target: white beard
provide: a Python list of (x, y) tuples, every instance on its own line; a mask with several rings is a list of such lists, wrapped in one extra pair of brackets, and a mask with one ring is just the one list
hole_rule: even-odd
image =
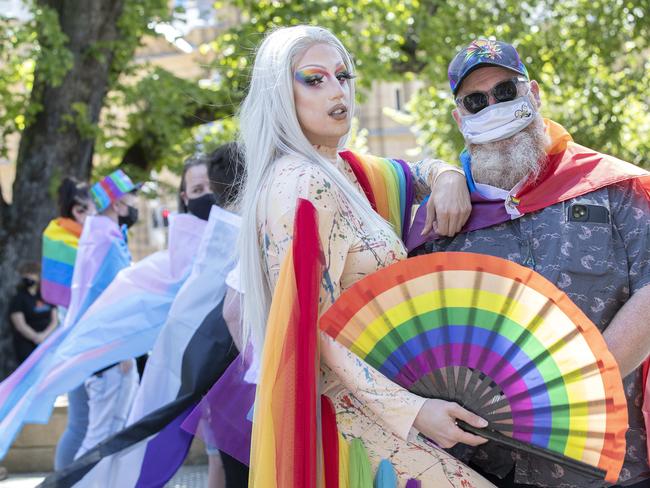
[(545, 165), (546, 157), (546, 149), (550, 143), (550, 139), (546, 133), (542, 115), (536, 114), (533, 122), (515, 135), (503, 140), (485, 144), (469, 144), (468, 149), (472, 162), (472, 175), (475, 182), (489, 185), (510, 191), (517, 183), (525, 178), (537, 179)]

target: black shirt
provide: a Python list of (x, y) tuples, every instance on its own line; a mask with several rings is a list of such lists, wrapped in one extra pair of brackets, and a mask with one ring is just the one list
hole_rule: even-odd
[[(17, 312), (22, 312), (28, 326), (37, 332), (41, 332), (47, 328), (51, 321), (52, 315), (52, 306), (42, 300), (39, 293), (31, 295), (24, 287), (20, 287), (11, 301), (9, 311), (10, 315)], [(13, 325), (14, 343), (16, 357), (19, 362), (23, 362), (36, 347), (35, 343), (25, 337)]]

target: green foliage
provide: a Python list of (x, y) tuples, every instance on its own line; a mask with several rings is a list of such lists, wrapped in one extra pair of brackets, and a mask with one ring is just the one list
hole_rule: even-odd
[(215, 40), (212, 47), (217, 57), (216, 66), (237, 92), (246, 84), (254, 50), (266, 32), (275, 27), (307, 23), (330, 28), (355, 56), (360, 84), (367, 87), (375, 80), (418, 79), (424, 83), (409, 105), (412, 122), (420, 144), (439, 157), (454, 161), (463, 143), (450, 113), (454, 106), (446, 79), (447, 66), (459, 48), (477, 37), (493, 37), (513, 43), (522, 55), (532, 77), (540, 82), (543, 99), (543, 114), (564, 125), (580, 143), (642, 165), (650, 145), (645, 135), (650, 123), (647, 96), (650, 80), (649, 43), (650, 23), (647, 5), (629, 0), (533, 0), (526, 2), (514, 0), (468, 0), (461, 2), (448, 2), (441, 0), (409, 0), (398, 2), (386, 0), (316, 0), (300, 2), (277, 0), (269, 1), (233, 0), (226, 3), (240, 10), (243, 22)]
[(118, 82), (119, 75), (128, 74), (133, 67), (133, 58), (136, 47), (142, 44), (143, 35), (155, 35), (151, 28), (152, 22), (169, 20), (171, 16), (168, 6), (169, 2), (165, 0), (126, 0), (123, 13), (118, 22), (118, 27), (122, 36), (115, 42), (114, 49), (114, 56), (112, 66), (112, 85)]
[(0, 131), (0, 157), (8, 157), (8, 148), (6, 144), (7, 136), (24, 128), (26, 118), (30, 114), (25, 114), (24, 109), (28, 104), (29, 96), (33, 82), (33, 75), (34, 61), (24, 52), (20, 51), (21, 46), (33, 39), (33, 32), (15, 20), (0, 16)]
[[(145, 35), (152, 35), (152, 22), (166, 21), (182, 12), (170, 12), (167, 0), (127, 0), (119, 24), (121, 35), (116, 41), (88, 46), (83, 55), (106, 61), (111, 53), (111, 89), (99, 128), (89, 119), (87, 106), (77, 102), (65, 119), (87, 137), (97, 139), (96, 152), (101, 163), (97, 173), (108, 172), (121, 162), (128, 149), (137, 146), (146, 160), (132, 168), (146, 177), (149, 170), (165, 166), (178, 169), (185, 158), (197, 151), (206, 152), (235, 137), (238, 122), (232, 116), (247, 87), (254, 52), (266, 32), (275, 27), (307, 23), (330, 28), (355, 55), (361, 98), (374, 81), (416, 79), (423, 83), (408, 105), (408, 114), (393, 113), (393, 117), (414, 128), (420, 145), (434, 155), (454, 162), (463, 142), (450, 113), (454, 106), (446, 79), (447, 66), (458, 48), (475, 38), (487, 35), (511, 42), (519, 49), (532, 77), (541, 83), (544, 114), (563, 124), (580, 143), (643, 165), (650, 143), (644, 136), (650, 126), (648, 101), (650, 16), (645, 5), (631, 0), (527, 0), (466, 0), (458, 3), (439, 0), (305, 0), (230, 0), (215, 3), (215, 8), (236, 8), (242, 22), (199, 49), (211, 51), (219, 78), (208, 86), (195, 80), (183, 80), (162, 69), (134, 63), (133, 54)], [(22, 130), (41, 108), (37, 93), (30, 97), (36, 65), (54, 87), (64, 78), (73, 61), (55, 11), (34, 0), (29, 3), (33, 16), (27, 23), (0, 16), (0, 156), (7, 156), (6, 136)], [(363, 130), (356, 139), (361, 147), (365, 144)]]
[[(32, 17), (28, 21), (22, 21), (0, 14), (0, 156), (8, 157), (7, 136), (21, 132), (42, 108), (41, 99), (42, 94), (33, 91), (35, 70), (38, 66), (38, 75), (52, 87), (58, 86), (74, 64), (74, 55), (68, 48), (68, 37), (62, 32), (57, 11), (38, 0), (31, 0), (26, 2)], [(169, 14), (166, 0), (126, 0), (118, 25), (121, 36), (114, 42), (100, 42), (84, 47), (84, 55), (93, 57), (102, 63), (112, 59), (111, 72), (111, 84), (115, 84), (120, 74), (124, 73), (133, 59), (133, 55), (144, 34), (150, 31), (150, 22), (167, 18)], [(74, 124), (83, 137), (93, 138), (100, 134), (100, 129), (90, 119), (88, 108), (84, 103), (76, 102), (71, 108), (72, 112), (63, 118), (65, 122)]]
[(47, 80), (51, 86), (58, 86), (72, 66), (74, 61), (72, 53), (67, 49), (68, 38), (62, 31), (59, 22), (57, 12), (52, 8), (35, 3), (32, 7), (34, 29), (37, 34), (37, 38), (38, 44), (33, 46), (34, 52), (38, 54), (35, 57), (35, 63), (38, 67), (41, 75)]
[[(174, 170), (182, 167), (183, 160), (196, 151), (205, 151), (235, 137), (236, 123), (230, 118), (235, 106), (229, 98), (232, 94), (213, 85), (200, 84), (195, 80), (184, 80), (161, 68), (144, 68), (137, 74), (141, 77), (137, 83), (122, 85), (121, 90), (112, 94), (110, 102), (128, 111), (127, 124), (125, 124), (108, 111), (103, 126), (105, 131), (100, 137), (97, 149), (103, 162), (102, 167), (113, 168), (119, 164), (126, 150), (137, 143), (147, 158), (146, 162), (136, 161), (134, 165), (148, 170), (166, 166)], [(203, 125), (217, 120), (209, 127)]]
[(66, 48), (67, 37), (61, 31), (56, 12), (50, 8), (31, 5), (33, 17), (29, 22), (21, 22), (16, 19), (0, 14), (0, 156), (8, 157), (7, 137), (13, 133), (22, 131), (41, 109), (39, 94), (32, 93), (34, 82), (34, 68), (38, 65), (42, 75), (54, 86), (58, 85), (72, 65), (72, 55)]

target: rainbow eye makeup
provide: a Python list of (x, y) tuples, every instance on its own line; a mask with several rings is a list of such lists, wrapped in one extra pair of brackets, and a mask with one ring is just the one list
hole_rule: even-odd
[[(308, 67), (297, 71), (294, 76), (297, 81), (306, 86), (314, 87), (320, 85), (326, 78), (330, 78), (331, 76), (326, 70), (314, 67)], [(354, 78), (354, 76), (346, 70), (344, 65), (341, 65), (336, 68), (335, 78), (342, 84), (346, 81)]]
[(322, 70), (315, 68), (306, 68), (295, 72), (295, 80), (307, 86), (314, 86), (320, 83), (327, 74)]

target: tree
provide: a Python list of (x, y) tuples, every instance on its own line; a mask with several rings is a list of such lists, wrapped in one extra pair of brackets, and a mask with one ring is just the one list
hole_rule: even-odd
[[(4, 70), (15, 76), (1, 79), (3, 137), (14, 131), (21, 131), (12, 204), (7, 203), (0, 194), (0, 276), (0, 317), (6, 317), (7, 303), (16, 282), (15, 268), (23, 260), (40, 258), (41, 231), (55, 214), (56, 200), (54, 193), (62, 176), (68, 174), (88, 178), (91, 172), (95, 138), (100, 114), (107, 92), (126, 68), (142, 35), (148, 31), (148, 23), (167, 14), (167, 2), (163, 0), (39, 0), (30, 4), (34, 19), (24, 24), (3, 17), (2, 57)], [(3, 332), (0, 336), (0, 374), (6, 375), (10, 368), (11, 350), (7, 325), (3, 319)], [(28, 83), (16, 86), (18, 82), (26, 79)]]
[(418, 78), (425, 84), (410, 103), (410, 116), (405, 119), (416, 129), (420, 144), (439, 157), (454, 161), (463, 143), (450, 114), (454, 105), (446, 80), (447, 66), (458, 49), (475, 38), (492, 36), (513, 43), (522, 54), (532, 77), (540, 81), (543, 93), (544, 114), (563, 124), (579, 142), (638, 164), (648, 164), (645, 160), (650, 144), (645, 134), (650, 125), (647, 95), (650, 84), (648, 55), (649, 51), (650, 13), (641, 4), (627, 0), (532, 0), (525, 2), (513, 0), (447, 2), (443, 0), (407, 0), (396, 2), (389, 0), (326, 0), (298, 2), (287, 0), (233, 0), (225, 3), (240, 9), (242, 23), (215, 40), (212, 47), (218, 55), (216, 65), (234, 86), (245, 85), (253, 51), (267, 31), (274, 27), (306, 23), (327, 27), (337, 35), (356, 58), (358, 80), (367, 87), (374, 81)]

